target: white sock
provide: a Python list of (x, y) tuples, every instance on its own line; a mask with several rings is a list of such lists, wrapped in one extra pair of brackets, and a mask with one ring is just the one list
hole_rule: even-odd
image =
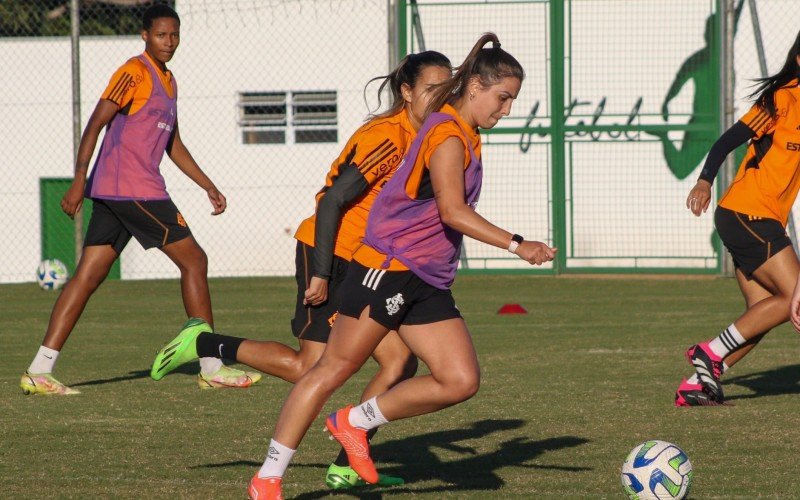
[(39, 374), (52, 373), (54, 366), (59, 355), (59, 351), (54, 350), (41, 345), (31, 364), (28, 369), (28, 373), (35, 374)]
[(206, 376), (212, 375), (218, 371), (224, 365), (220, 359), (212, 357), (200, 357), (199, 360), (201, 371)]
[(348, 416), (349, 423), (353, 426), (368, 430), (378, 427), (388, 422), (379, 409), (376, 401), (377, 397), (374, 397), (369, 400), (356, 407), (352, 408)]
[(746, 339), (743, 337), (734, 324), (732, 324), (723, 331), (720, 335), (709, 342), (709, 347), (715, 354), (721, 358), (725, 358), (729, 353), (737, 349), (746, 342)]
[[(693, 384), (697, 384), (699, 383), (699, 379), (697, 373), (695, 372), (687, 381), (688, 383)], [(722, 365), (722, 373), (724, 374), (730, 368), (727, 364), (723, 362)]]
[(258, 477), (263, 478), (267, 478), (271, 477), (282, 478), (292, 458), (296, 451), (285, 446), (272, 439), (271, 439), (268, 453), (262, 466), (258, 473)]

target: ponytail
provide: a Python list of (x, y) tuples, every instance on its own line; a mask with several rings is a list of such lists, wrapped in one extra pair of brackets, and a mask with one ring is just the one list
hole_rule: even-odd
[(364, 90), (364, 98), (366, 103), (366, 90), (371, 82), (383, 80), (378, 89), (378, 105), (376, 109), (380, 109), (382, 103), (381, 99), (384, 89), (388, 86), (391, 97), (391, 105), (387, 110), (379, 114), (369, 113), (368, 120), (387, 117), (399, 113), (405, 105), (405, 101), (402, 95), (402, 85), (405, 84), (412, 88), (426, 67), (441, 67), (451, 70), (452, 66), (450, 60), (444, 55), (435, 51), (425, 51), (414, 54), (410, 54), (403, 58), (395, 69), (387, 75), (375, 77), (368, 82)]
[(755, 99), (755, 101), (762, 109), (766, 110), (771, 117), (775, 118), (777, 111), (775, 103), (775, 94), (777, 90), (786, 85), (794, 79), (800, 78), (800, 68), (796, 59), (800, 56), (800, 33), (799, 33), (787, 56), (787, 58), (782, 68), (777, 74), (756, 80), (757, 89), (748, 97)]
[[(502, 79), (508, 77), (515, 77), (521, 81), (525, 78), (524, 70), (519, 62), (510, 54), (501, 48), (500, 42), (496, 34), (489, 32), (482, 35), (475, 44), (463, 62), (457, 69), (452, 79), (437, 86), (433, 91), (434, 95), (425, 112), (425, 118), (434, 112), (438, 111), (446, 104), (453, 104), (465, 95), (468, 83), (473, 76), (478, 76), (481, 87), (489, 87), (497, 83)], [(488, 42), (492, 42), (492, 48), (483, 48)]]

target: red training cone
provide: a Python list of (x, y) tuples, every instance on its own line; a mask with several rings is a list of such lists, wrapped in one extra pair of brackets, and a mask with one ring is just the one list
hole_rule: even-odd
[(502, 315), (507, 314), (527, 314), (526, 309), (519, 304), (505, 304), (499, 309), (497, 313)]

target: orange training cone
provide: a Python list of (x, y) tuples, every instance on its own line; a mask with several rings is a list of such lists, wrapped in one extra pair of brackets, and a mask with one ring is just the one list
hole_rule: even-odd
[(527, 314), (526, 309), (519, 304), (505, 304), (499, 309), (497, 313), (502, 315), (507, 314)]

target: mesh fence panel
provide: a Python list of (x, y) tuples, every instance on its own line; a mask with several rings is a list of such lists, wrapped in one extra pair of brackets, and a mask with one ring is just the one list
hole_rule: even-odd
[[(686, 195), (696, 180), (707, 151), (719, 135), (722, 49), (718, 32), (722, 2), (686, 0), (668, 2), (623, 0), (507, 1), (468, 2), (439, 0), (409, 2), (411, 24), (416, 22), (428, 47), (445, 50), (457, 62), (481, 31), (496, 31), (505, 47), (521, 61), (528, 75), (511, 115), (486, 134), (487, 191), (479, 209), (493, 220), (527, 235), (560, 244), (565, 270), (617, 270), (654, 269), (717, 272), (721, 258), (710, 214), (696, 220), (684, 207)], [(737, 32), (735, 37), (737, 118), (749, 108), (743, 89), (759, 71), (754, 21), (758, 17), (770, 73), (779, 69), (798, 29), (786, 14), (794, 9), (784, 0), (758, 1), (759, 16), (754, 16), (749, 1), (736, 0)], [(504, 255), (483, 245), (468, 243), (469, 264), (475, 267), (510, 266), (512, 261), (490, 263)], [(563, 112), (551, 104), (555, 84), (563, 94)], [(528, 191), (523, 202), (509, 195), (524, 186)], [(555, 59), (552, 47), (563, 42), (563, 61)], [(563, 164), (553, 164), (553, 153), (563, 151)], [(410, 46), (421, 41), (409, 28)], [(509, 177), (512, 185), (491, 186)], [(554, 209), (564, 204), (563, 219)], [(555, 123), (564, 122), (562, 131), (555, 131)], [(554, 174), (565, 172), (563, 182)]]
[[(517, 100), (513, 103), (511, 116), (504, 118), (496, 128), (525, 127), (529, 111), (536, 107), (539, 116), (548, 116), (550, 104), (548, 100), (548, 2), (493, 2), (489, 4), (462, 2), (416, 1), (419, 25), (424, 37), (409, 36), (409, 53), (428, 48), (445, 53), (455, 65), (462, 61), (482, 33), (492, 31), (497, 33), (503, 47), (515, 56), (526, 70), (526, 77)], [(519, 134), (499, 134), (483, 135), (484, 182), (477, 210), (493, 223), (533, 239), (552, 242), (549, 145), (538, 136), (521, 138)], [(531, 269), (528, 265), (506, 251), (466, 238), (461, 266), (473, 269), (516, 268)], [(552, 266), (547, 264), (542, 267), (549, 270)]]
[[(181, 44), (169, 66), (179, 85), (178, 112), (182, 139), (196, 160), (228, 200), (228, 210), (217, 218), (209, 215), (212, 209), (204, 192), (178, 170), (166, 156), (161, 167), (170, 194), (209, 257), (210, 276), (286, 275), (294, 272), (294, 232), (300, 221), (314, 212), (314, 195), (342, 145), (368, 114), (362, 90), (369, 78), (386, 73), (389, 63), (387, 5), (383, 0), (321, 1), (178, 0), (172, 3), (181, 17)], [(2, 71), (0, 82), (6, 90), (0, 100), (3, 166), (0, 170), (0, 206), (8, 239), (0, 256), (0, 281), (30, 281), (40, 258), (57, 258), (73, 264), (72, 224), (57, 205), (73, 173), (71, 70), (68, 9), (61, 2), (33, 0), (0, 4), (17, 13), (7, 19), (28, 16), (37, 20), (18, 28), (11, 22), (0, 25), (0, 58), (11, 67), (26, 68), (25, 72)], [(141, 13), (151, 2), (88, 1), (81, 15), (82, 36), (80, 42), (82, 128), (115, 70), (131, 57), (143, 52), (145, 46), (139, 34)], [(121, 277), (135, 279), (179, 276), (176, 267), (158, 251), (146, 252), (134, 241), (121, 253)]]
[[(510, 116), (484, 135), (486, 180), (478, 210), (495, 223), (535, 239), (564, 243), (565, 269), (681, 268), (714, 271), (719, 263), (710, 215), (693, 219), (682, 205), (706, 153), (717, 136), (720, 49), (710, 28), (717, 25), (718, 1), (673, 0), (470, 1), (424, 0), (405, 3), (407, 23), (398, 27), (408, 40), (407, 50), (435, 49), (460, 62), (480, 34), (491, 29), (526, 68), (527, 77)], [(182, 17), (182, 44), (169, 65), (180, 85), (179, 110), (182, 137), (202, 168), (228, 198), (230, 208), (220, 217), (211, 217), (207, 197), (166, 158), (161, 165), (169, 191), (209, 256), (211, 276), (282, 275), (293, 272), (293, 233), (300, 221), (313, 211), (313, 199), (334, 156), (368, 113), (362, 94), (364, 83), (389, 68), (390, 7), (385, 0), (177, 0), (171, 3)], [(68, 5), (60, 0), (0, 1), (0, 56), (7, 67), (25, 70), (1, 72), (0, 120), (0, 203), (6, 236), (0, 257), (0, 282), (29, 281), (40, 258), (59, 258), (73, 266), (72, 223), (57, 206), (73, 172), (71, 72)], [(114, 71), (145, 47), (138, 33), (141, 14), (151, 1), (96, 1), (82, 3), (80, 53), (82, 128)], [(737, 0), (738, 18), (735, 40), (736, 119), (747, 111), (749, 86), (761, 74), (761, 59), (771, 74), (779, 69), (797, 32), (795, 0)], [(119, 276), (134, 279), (178, 276), (175, 268), (160, 252), (146, 252), (135, 242), (122, 253)], [(467, 240), (465, 265), (474, 268), (516, 268), (521, 264), (502, 250)], [(563, 111), (552, 112), (553, 80), (564, 93)], [(555, 36), (563, 37), (564, 61), (552, 60)], [(562, 26), (551, 26), (554, 6), (563, 7)], [(553, 137), (554, 115), (564, 124), (562, 137)], [(563, 152), (563, 164), (553, 165), (554, 147)]]
[[(584, 122), (610, 126), (633, 125), (635, 129), (598, 132), (581, 136), (568, 133), (566, 139), (569, 186), (567, 192), (568, 265), (592, 267), (716, 267), (715, 250), (709, 243), (712, 226), (708, 216), (698, 223), (689, 219), (682, 201), (696, 179), (695, 170), (716, 135), (717, 122), (714, 60), (719, 56), (711, 32), (704, 38), (704, 25), (713, 23), (713, 3), (692, 1), (650, 2), (573, 0), (570, 4), (567, 26), (568, 54), (566, 103), (582, 103), (573, 107), (568, 123)], [(692, 109), (693, 100), (687, 92), (681, 92), (665, 105), (670, 89), (682, 76), (677, 76), (681, 71), (703, 76), (692, 82), (705, 92), (704, 109)], [(649, 125), (682, 125), (695, 123), (707, 126), (706, 131), (677, 130), (669, 133), (650, 129)], [(689, 158), (690, 152), (702, 150), (699, 156)]]

